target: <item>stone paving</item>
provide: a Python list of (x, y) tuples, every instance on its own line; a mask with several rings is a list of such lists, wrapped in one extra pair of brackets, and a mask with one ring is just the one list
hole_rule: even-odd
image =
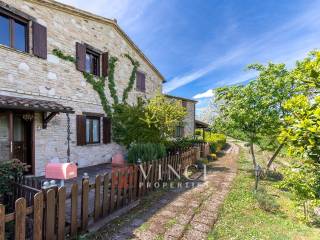
[(208, 234), (217, 220), (219, 208), (230, 189), (231, 184), (236, 174), (236, 162), (239, 153), (239, 149), (236, 145), (232, 144), (222, 155), (218, 160), (208, 165), (208, 172), (207, 177), (202, 183), (191, 189), (173, 189), (167, 192), (159, 199), (153, 200), (150, 206), (118, 229), (111, 235), (100, 236), (99, 239), (114, 239), (159, 240), (163, 239), (174, 240), (195, 240), (206, 239)]

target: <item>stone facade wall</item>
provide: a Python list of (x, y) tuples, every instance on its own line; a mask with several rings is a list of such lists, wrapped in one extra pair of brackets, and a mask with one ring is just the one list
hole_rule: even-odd
[[(22, 53), (0, 45), (0, 94), (14, 96), (56, 101), (67, 106), (73, 107), (76, 113), (71, 116), (71, 160), (78, 163), (80, 167), (84, 167), (109, 161), (114, 152), (122, 150), (120, 146), (113, 144), (106, 145), (100, 144), (88, 146), (76, 146), (76, 115), (85, 112), (104, 113), (97, 94), (85, 80), (81, 72), (77, 71), (74, 64), (60, 59), (52, 54), (52, 50), (57, 48), (70, 55), (75, 56), (76, 42), (84, 42), (104, 52), (109, 52), (109, 56), (116, 56), (119, 60), (116, 66), (115, 79), (118, 95), (121, 100), (123, 91), (127, 86), (132, 69), (131, 62), (122, 55), (127, 53), (141, 64), (139, 70), (146, 74), (146, 93), (142, 93), (133, 89), (128, 98), (129, 103), (135, 103), (137, 97), (150, 98), (158, 91), (162, 91), (162, 79), (156, 72), (112, 25), (96, 21), (91, 18), (87, 18), (54, 9), (45, 5), (40, 5), (33, 1), (11, 0), (1, 0), (11, 6), (32, 16), (41, 24), (47, 27), (48, 35), (48, 59), (44, 60), (27, 53)], [(40, 114), (36, 114), (35, 153), (35, 175), (43, 175), (45, 164), (57, 156), (61, 162), (65, 161), (67, 153), (67, 122), (65, 114), (58, 115), (51, 121), (46, 129), (42, 129), (42, 122)], [(109, 101), (112, 101), (108, 89), (107, 94)]]
[(194, 136), (195, 126), (195, 102), (187, 101), (187, 115), (184, 120), (184, 137), (190, 137)]

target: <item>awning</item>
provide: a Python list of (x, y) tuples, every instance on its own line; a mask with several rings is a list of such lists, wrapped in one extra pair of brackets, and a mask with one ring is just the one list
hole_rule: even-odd
[(202, 122), (198, 120), (195, 120), (195, 122), (196, 128), (200, 128), (205, 129), (209, 128), (209, 124)]
[(6, 96), (0, 95), (0, 108), (5, 109), (10, 109), (25, 110), (41, 112), (62, 113), (74, 113), (73, 109), (70, 107), (64, 106), (58, 103), (53, 101), (49, 101), (34, 99), (16, 97)]

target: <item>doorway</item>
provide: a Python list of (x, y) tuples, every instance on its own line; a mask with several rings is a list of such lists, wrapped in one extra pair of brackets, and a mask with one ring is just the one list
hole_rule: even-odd
[(17, 111), (8, 111), (0, 110), (0, 162), (9, 160), (13, 159), (17, 159), (26, 164), (32, 166), (29, 169), (29, 173), (33, 173), (34, 167), (33, 160), (34, 156), (33, 152), (34, 144), (34, 113)]

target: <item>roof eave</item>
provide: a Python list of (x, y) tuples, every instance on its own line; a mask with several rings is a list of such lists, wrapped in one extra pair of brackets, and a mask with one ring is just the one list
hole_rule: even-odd
[(162, 82), (166, 82), (164, 77), (160, 72), (151, 62), (140, 49), (131, 39), (121, 28), (115, 20), (113, 20), (94, 14), (84, 10), (79, 9), (69, 5), (65, 4), (52, 0), (27, 0), (25, 1), (31, 2), (37, 4), (48, 6), (60, 11), (62, 11), (83, 17), (96, 21), (101, 22), (105, 24), (109, 24), (114, 27), (114, 28), (119, 34), (123, 36), (128, 43), (135, 49), (140, 57), (145, 60), (148, 65), (149, 65), (162, 81)]

